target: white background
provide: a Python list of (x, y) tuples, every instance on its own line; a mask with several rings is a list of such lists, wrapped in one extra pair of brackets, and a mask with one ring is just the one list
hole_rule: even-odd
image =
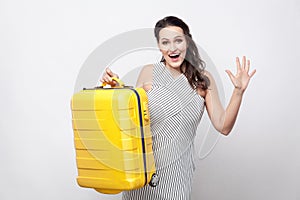
[(123, 32), (143, 28), (153, 28), (157, 20), (168, 15), (176, 15), (188, 23), (195, 40), (207, 53), (216, 65), (223, 83), (227, 103), (230, 97), (232, 86), (224, 70), (228, 68), (235, 71), (235, 57), (246, 55), (252, 60), (252, 67), (258, 69), (246, 92), (236, 125), (229, 137), (222, 137), (210, 155), (204, 159), (198, 160), (193, 189), (193, 199), (218, 200), (263, 200), (267, 199), (278, 200), (293, 200), (300, 199), (299, 189), (300, 185), (300, 126), (299, 119), (300, 113), (299, 98), (300, 86), (298, 79), (300, 71), (299, 67), (300, 3), (296, 0), (262, 0), (160, 1), (103, 1), (55, 0), (49, 1), (27, 0), (0, 0), (0, 89), (1, 93), (0, 108), (0, 200), (30, 199), (57, 200), (67, 200), (120, 199), (120, 195), (108, 196), (97, 193), (93, 190), (80, 188), (76, 183), (76, 169), (71, 120), (70, 102), (77, 76), (83, 63), (93, 50), (110, 38)]

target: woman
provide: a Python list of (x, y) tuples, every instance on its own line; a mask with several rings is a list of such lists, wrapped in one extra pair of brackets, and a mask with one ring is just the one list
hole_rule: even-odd
[[(193, 149), (193, 143), (197, 128), (205, 108), (214, 127), (223, 135), (228, 135), (233, 128), (241, 103), (243, 95), (251, 78), (255, 74), (255, 70), (249, 74), (250, 61), (244, 56), (241, 64), (239, 58), (236, 58), (237, 72), (234, 76), (231, 71), (227, 70), (226, 71), (234, 86), (234, 89), (228, 106), (224, 109), (220, 101), (216, 84), (212, 76), (208, 71), (204, 70), (204, 63), (201, 59), (188, 27), (181, 19), (173, 16), (169, 16), (157, 21), (154, 31), (158, 46), (162, 54), (162, 58), (161, 62), (144, 66), (139, 75), (137, 82), (137, 87), (142, 87), (146, 90), (149, 101), (149, 108), (151, 120), (151, 129), (153, 137), (153, 151), (156, 163), (157, 173), (160, 178), (159, 186), (153, 187), (148, 185), (140, 189), (123, 192), (123, 200), (136, 199), (144, 200), (181, 199), (191, 199), (192, 179), (194, 170)], [(111, 78), (118, 75), (109, 70), (108, 68), (100, 81), (115, 84)]]

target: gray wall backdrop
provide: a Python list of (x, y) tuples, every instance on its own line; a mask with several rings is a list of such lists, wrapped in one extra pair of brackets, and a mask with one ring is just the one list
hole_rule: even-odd
[[(232, 85), (224, 70), (228, 68), (235, 70), (234, 56), (247, 55), (252, 61), (252, 66), (258, 70), (246, 92), (236, 125), (229, 137), (221, 137), (212, 152), (204, 158), (198, 158), (194, 184), (193, 199), (216, 200), (293, 200), (300, 199), (299, 189), (300, 185), (300, 125), (299, 121), (300, 111), (299, 99), (300, 95), (300, 86), (298, 79), (300, 72), (299, 64), (300, 4), (298, 0), (262, 0), (160, 1), (92, 1), (66, 0), (41, 1), (0, 0), (0, 89), (1, 93), (0, 108), (0, 200), (30, 199), (57, 200), (74, 199), (72, 200), (120, 199), (120, 195), (109, 196), (100, 194), (92, 190), (78, 187), (76, 183), (75, 154), (73, 148), (73, 134), (71, 124), (70, 100), (72, 96), (77, 76), (87, 57), (100, 45), (113, 36), (124, 32), (142, 28), (152, 28), (157, 20), (167, 15), (175, 15), (184, 19), (189, 25), (195, 40), (207, 53), (217, 68), (225, 93), (225, 102), (229, 101)], [(147, 51), (147, 56), (138, 60), (142, 64), (158, 57), (157, 53)], [(124, 74), (129, 69), (123, 68), (118, 71)], [(123, 65), (119, 60), (118, 65)], [(204, 137), (198, 136), (199, 140)]]

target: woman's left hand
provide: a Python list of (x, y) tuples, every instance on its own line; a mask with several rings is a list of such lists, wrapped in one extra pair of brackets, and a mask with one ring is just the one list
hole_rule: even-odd
[(245, 91), (251, 78), (252, 78), (256, 71), (257, 70), (253, 70), (249, 75), (250, 64), (250, 60), (247, 60), (246, 62), (246, 57), (244, 56), (243, 55), (242, 66), (238, 57), (236, 57), (237, 72), (234, 76), (230, 70), (225, 70), (226, 72), (229, 76), (235, 88), (243, 92)]

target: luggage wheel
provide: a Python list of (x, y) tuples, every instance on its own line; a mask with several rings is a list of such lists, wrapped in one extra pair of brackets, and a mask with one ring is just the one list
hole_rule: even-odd
[(158, 185), (159, 181), (159, 177), (155, 172), (152, 176), (150, 181), (149, 184), (151, 187), (156, 187)]

